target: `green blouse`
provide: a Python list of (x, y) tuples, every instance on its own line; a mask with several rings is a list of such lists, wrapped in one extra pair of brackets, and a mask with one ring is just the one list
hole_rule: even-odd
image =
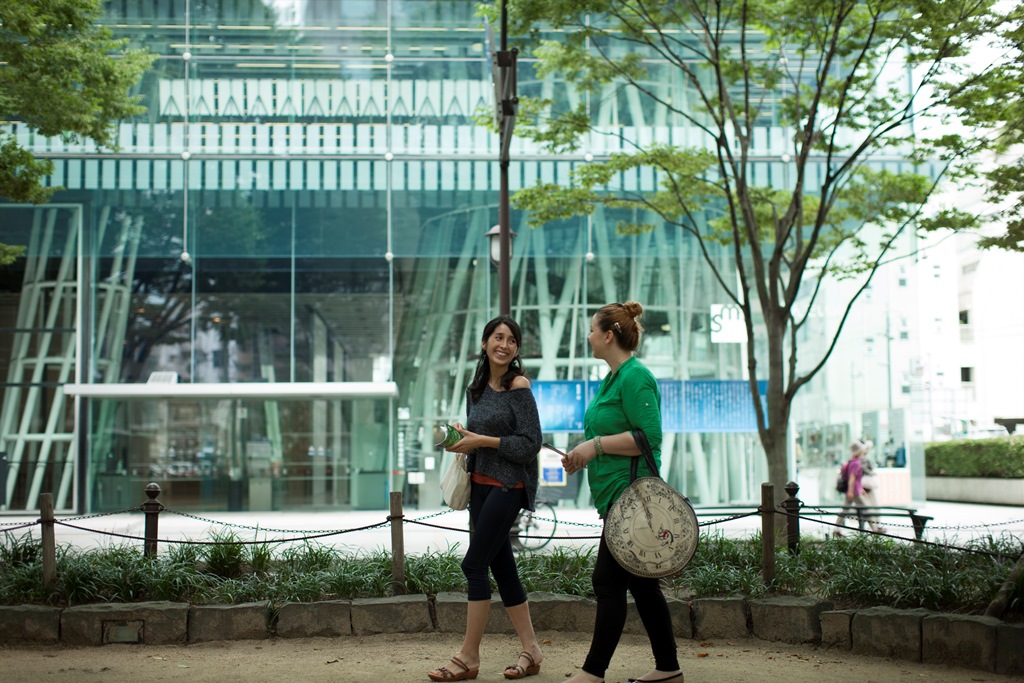
[[(650, 370), (633, 356), (621, 364), (616, 372), (608, 374), (602, 382), (595, 397), (587, 407), (584, 420), (584, 432), (587, 439), (639, 429), (643, 430), (648, 440), (659, 468), (662, 438), (661, 421), (661, 398), (657, 382)], [(596, 457), (587, 465), (588, 480), (594, 503), (600, 516), (604, 518), (608, 509), (629, 484), (630, 464), (635, 456), (617, 455), (609, 452), (602, 441), (604, 455)], [(641, 455), (637, 476), (651, 475), (645, 463)]]

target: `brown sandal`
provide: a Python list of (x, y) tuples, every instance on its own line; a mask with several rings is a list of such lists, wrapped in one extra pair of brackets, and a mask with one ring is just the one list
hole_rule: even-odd
[(444, 666), (441, 667), (434, 671), (428, 672), (428, 677), (433, 681), (445, 682), (450, 681), (459, 681), (476, 679), (479, 672), (479, 667), (471, 669), (460, 659), (455, 655), (449, 660), (463, 670), (457, 673)]
[(524, 668), (518, 662), (505, 668), (504, 677), (512, 680), (525, 678), (527, 676), (535, 675), (539, 674), (540, 668), (540, 664), (535, 662), (534, 658), (528, 652), (524, 651), (519, 654), (519, 659), (526, 658), (530, 664)]

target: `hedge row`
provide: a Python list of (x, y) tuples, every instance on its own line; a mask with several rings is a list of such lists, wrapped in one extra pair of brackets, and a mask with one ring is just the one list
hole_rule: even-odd
[(928, 443), (925, 450), (926, 470), (928, 476), (1011, 478), (1024, 478), (1024, 436), (1009, 436), (986, 439), (970, 439)]

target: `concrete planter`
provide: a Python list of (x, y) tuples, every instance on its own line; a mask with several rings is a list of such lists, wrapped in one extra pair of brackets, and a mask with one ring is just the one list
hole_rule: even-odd
[[(0, 606), (0, 643), (3, 647), (58, 643), (68, 647), (132, 643), (140, 645), (197, 643), (212, 641), (282, 637), (344, 638), (350, 635), (393, 633), (398, 643), (403, 633), (420, 632), (462, 633), (465, 628), (466, 604), (465, 593), (440, 593), (433, 601), (427, 595), (285, 604), (275, 613), (269, 601), (236, 605), (189, 605), (185, 603), (113, 603), (62, 608), (38, 606)], [(741, 597), (684, 599), (668, 599), (677, 637), (700, 640), (758, 638), (772, 641), (838, 648), (864, 655), (955, 666), (1019, 677), (1024, 674), (1024, 624), (1009, 624), (982, 616), (933, 613), (926, 610), (881, 607), (831, 611), (829, 602), (803, 597), (778, 596), (751, 600)], [(596, 602), (587, 598), (536, 593), (529, 596), (536, 631), (571, 631), (589, 633), (593, 627)], [(506, 613), (496, 598), (486, 633), (514, 633)], [(644, 633), (631, 603), (626, 632)], [(276, 634), (268, 628), (276, 621)]]
[(937, 477), (926, 477), (926, 496), (927, 500), (1009, 505), (1024, 505), (1024, 479), (995, 478)]

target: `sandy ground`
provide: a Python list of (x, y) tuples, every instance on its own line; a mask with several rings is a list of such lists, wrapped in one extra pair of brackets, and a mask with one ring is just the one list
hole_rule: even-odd
[[(264, 641), (231, 641), (183, 646), (110, 646), (91, 648), (46, 647), (0, 648), (0, 680), (10, 683), (25, 681), (61, 682), (182, 681), (193, 683), (236, 681), (285, 683), (381, 681), (391, 683), (428, 683), (426, 671), (444, 662), (446, 657), (456, 652), (462, 639), (450, 634), (426, 633), (319, 639), (276, 639)], [(749, 683), (776, 680), (792, 683), (896, 683), (907, 681), (946, 683), (1021, 681), (1024, 677), (1010, 677), (974, 670), (865, 657), (829, 649), (782, 645), (752, 639), (714, 642), (679, 641), (679, 653), (686, 683)], [(546, 632), (540, 634), (546, 657), (538, 676), (530, 678), (531, 683), (563, 681), (579, 668), (589, 643), (589, 634)], [(644, 636), (624, 635), (605, 680), (618, 682), (647, 672), (652, 665), (649, 647)], [(503, 681), (502, 668), (515, 660), (517, 640), (505, 635), (487, 635), (484, 640), (479, 681)]]

